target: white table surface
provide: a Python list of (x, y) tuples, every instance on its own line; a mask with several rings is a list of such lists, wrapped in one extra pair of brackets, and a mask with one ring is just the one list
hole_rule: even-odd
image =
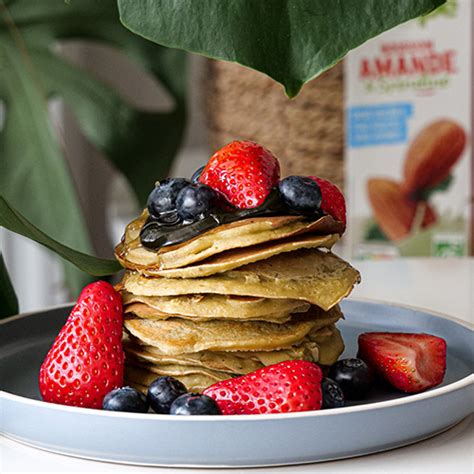
[[(353, 262), (361, 272), (363, 280), (353, 293), (354, 297), (371, 298), (415, 306), (449, 314), (460, 319), (474, 323), (474, 259), (411, 259), (373, 262), (365, 261)], [(474, 472), (474, 416), (472, 415), (456, 426), (437, 436), (410, 446), (376, 454), (345, 460), (308, 465), (273, 468), (249, 469), (244, 472), (273, 473), (307, 473), (311, 472), (334, 473), (448, 473), (465, 474)], [(147, 468), (89, 461), (49, 453), (0, 437), (0, 472), (150, 472), (178, 474), (182, 472), (219, 474), (225, 470), (200, 470)]]

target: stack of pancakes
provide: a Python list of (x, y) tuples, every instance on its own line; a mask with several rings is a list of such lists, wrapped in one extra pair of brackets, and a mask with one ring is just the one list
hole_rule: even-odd
[(169, 375), (181, 380), (190, 391), (201, 391), (215, 382), (251, 372), (262, 367), (290, 359), (305, 359), (325, 365), (333, 364), (344, 349), (343, 341), (334, 323), (343, 317), (337, 303), (348, 294), (359, 280), (359, 273), (347, 263), (329, 251), (344, 231), (343, 225), (328, 216), (312, 221), (300, 216), (255, 217), (220, 226), (181, 244), (164, 247), (157, 251), (147, 249), (140, 244), (139, 233), (149, 214), (145, 210), (140, 217), (128, 225), (122, 241), (116, 248), (116, 256), (127, 270), (119, 287), (124, 301), (125, 315), (124, 323), (127, 383), (143, 391), (158, 376)]

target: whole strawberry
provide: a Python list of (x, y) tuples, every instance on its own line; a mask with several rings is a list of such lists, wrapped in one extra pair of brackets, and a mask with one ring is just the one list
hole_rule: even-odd
[(417, 393), (440, 384), (443, 380), (446, 368), (446, 343), (444, 339), (428, 334), (377, 332), (368, 332), (360, 335), (358, 340), (359, 346), (359, 357), (372, 367), (395, 388), (408, 393)]
[(233, 141), (216, 152), (210, 159), (199, 178), (200, 182), (209, 186), (220, 193), (234, 206), (240, 209), (254, 208), (263, 204), (272, 188), (278, 184), (280, 173), (279, 163), (274, 155), (262, 146), (250, 141)]
[(322, 201), (320, 207), (324, 212), (330, 215), (335, 219), (341, 222), (345, 225), (346, 223), (346, 208), (345, 199), (342, 193), (336, 185), (325, 179), (313, 176), (308, 176), (319, 185), (322, 196)]
[(223, 414), (257, 414), (291, 412), (314, 410), (319, 410), (322, 405), (322, 393), (321, 389), (322, 373), (320, 368), (312, 362), (299, 360), (293, 360), (283, 362), (257, 370), (247, 375), (219, 382), (207, 388), (204, 393), (215, 400)]
[(122, 350), (122, 304), (120, 296), (108, 282), (98, 281), (85, 287), (62, 329), (56, 338), (40, 369), (39, 380), (40, 393), (45, 401), (60, 404), (93, 408), (100, 408), (105, 395), (113, 389), (123, 385), (124, 354)]

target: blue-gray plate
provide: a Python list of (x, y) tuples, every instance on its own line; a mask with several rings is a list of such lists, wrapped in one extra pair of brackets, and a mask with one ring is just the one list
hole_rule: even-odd
[(357, 335), (369, 331), (424, 332), (444, 337), (448, 347), (446, 375), (442, 385), (423, 393), (407, 395), (381, 385), (365, 400), (344, 408), (287, 414), (236, 416), (204, 416), (198, 417), (110, 412), (49, 404), (40, 400), (37, 384), (38, 370), (47, 351), (70, 310), (68, 306), (13, 317), (0, 322), (0, 397), (1, 431), (7, 437), (32, 446), (63, 454), (104, 461), (161, 466), (223, 467), (271, 466), (324, 461), (368, 454), (407, 445), (442, 432), (457, 423), (473, 411), (474, 383), (473, 367), (474, 361), (473, 329), (467, 324), (450, 317), (411, 308), (363, 301), (347, 300), (342, 304), (346, 319), (339, 324), (346, 344), (345, 356), (355, 356), (357, 351)]

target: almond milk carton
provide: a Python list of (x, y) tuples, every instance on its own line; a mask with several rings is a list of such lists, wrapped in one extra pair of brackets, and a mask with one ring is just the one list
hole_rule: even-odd
[(472, 141), (473, 48), (472, 44), (473, 4), (470, 0), (451, 0), (430, 15), (408, 22), (373, 39), (349, 54), (345, 62), (346, 126), (346, 193), (348, 200), (349, 230), (348, 243), (352, 257), (373, 258), (419, 255), (428, 256), (468, 255), (472, 248), (472, 202), (473, 178)]

